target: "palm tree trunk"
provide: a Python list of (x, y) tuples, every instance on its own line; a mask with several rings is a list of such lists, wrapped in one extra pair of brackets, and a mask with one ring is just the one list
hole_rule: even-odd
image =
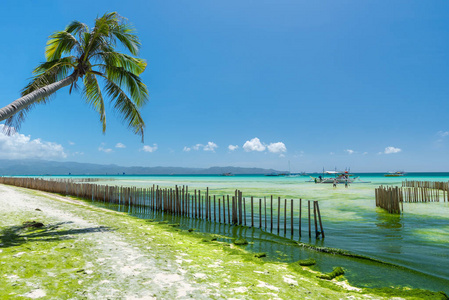
[(38, 89), (14, 101), (8, 105), (0, 109), (0, 122), (12, 116), (21, 110), (41, 99), (50, 95), (54, 93), (58, 90), (71, 84), (77, 79), (77, 75), (78, 74), (74, 73), (69, 76), (59, 81)]

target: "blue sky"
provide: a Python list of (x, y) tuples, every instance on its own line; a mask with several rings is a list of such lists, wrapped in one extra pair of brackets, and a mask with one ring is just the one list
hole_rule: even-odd
[(351, 167), (351, 171), (449, 171), (449, 125), (447, 119), (449, 108), (449, 2), (443, 1), (79, 1), (75, 4), (64, 1), (30, 1), (0, 1), (1, 22), (0, 73), (0, 105), (4, 106), (18, 97), (36, 65), (44, 60), (45, 43), (52, 32), (63, 29), (73, 19), (92, 25), (95, 18), (107, 12), (117, 11), (136, 27), (142, 43), (140, 56), (148, 61), (148, 69), (141, 75), (150, 92), (150, 101), (141, 111), (147, 126), (144, 143), (123, 125), (113, 111), (107, 110), (107, 131), (103, 136), (99, 117), (84, 102), (78, 93), (68, 94), (68, 89), (60, 90), (49, 105), (37, 107), (29, 115), (18, 134), (9, 138), (0, 133), (0, 158), (35, 158), (133, 166), (177, 166), (190, 167), (231, 166), (273, 168), (287, 171), (289, 160), (292, 172)]

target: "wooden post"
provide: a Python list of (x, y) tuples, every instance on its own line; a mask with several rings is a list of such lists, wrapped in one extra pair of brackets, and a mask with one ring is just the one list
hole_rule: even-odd
[(299, 229), (299, 236), (301, 239), (302, 233), (301, 223), (302, 219), (302, 200), (300, 197), (299, 202), (299, 221), (298, 219), (299, 226), (298, 231)]
[(267, 228), (267, 217), (266, 202), (266, 196), (264, 196), (264, 215), (265, 223), (264, 221), (265, 225), (265, 231)]
[(278, 209), (277, 224), (277, 233), (279, 236), (280, 232), (280, 207), (281, 199), (282, 198), (278, 197)]
[(251, 227), (254, 227), (254, 220), (253, 211), (254, 213), (253, 208), (253, 196), (251, 196)]
[(294, 234), (294, 212), (293, 199), (291, 199), (291, 234), (292, 238)]
[(273, 230), (273, 197), (271, 194), (271, 198), (270, 213), (271, 216), (270, 217), (271, 223), (270, 232), (274, 231)]
[(317, 214), (316, 209), (317, 201), (314, 201), (313, 203), (314, 205), (313, 210), (314, 216), (314, 220), (315, 230), (316, 238), (318, 238), (319, 232), (318, 234), (317, 218)]
[(287, 227), (287, 199), (284, 199), (284, 236), (286, 235)]
[(311, 238), (311, 226), (310, 211), (310, 200), (308, 200), (308, 224), (309, 234), (309, 238)]
[(218, 222), (221, 223), (221, 202), (219, 197), (218, 200)]
[(244, 197), (243, 199), (243, 214), (244, 226), (248, 225), (246, 223), (247, 216), (246, 218), (247, 215), (246, 214), (246, 202)]

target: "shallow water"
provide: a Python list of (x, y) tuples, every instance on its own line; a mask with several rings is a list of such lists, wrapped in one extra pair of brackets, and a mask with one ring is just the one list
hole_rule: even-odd
[[(293, 240), (318, 246), (344, 249), (356, 254), (366, 256), (405, 268), (397, 268), (373, 262), (301, 249), (284, 239), (255, 228), (246, 228), (212, 223), (184, 218), (175, 218), (182, 226), (219, 234), (230, 238), (245, 237), (253, 241), (247, 248), (256, 252), (269, 252), (269, 257), (289, 262), (316, 256), (319, 264), (315, 267), (325, 272), (331, 271), (333, 266), (342, 266), (348, 270), (346, 277), (353, 284), (376, 287), (395, 285), (416, 287), (449, 292), (449, 202), (417, 203), (404, 203), (404, 212), (400, 215), (393, 215), (375, 207), (374, 189), (380, 185), (401, 185), (402, 180), (449, 181), (449, 173), (416, 173), (401, 177), (385, 177), (381, 174), (360, 174), (363, 181), (368, 183), (353, 183), (346, 189), (343, 184), (334, 189), (331, 184), (316, 184), (310, 181), (308, 176), (294, 177), (240, 176), (225, 177), (220, 176), (101, 176), (99, 184), (148, 187), (154, 184), (164, 187), (173, 187), (177, 185), (188, 185), (190, 190), (210, 188), (210, 194), (233, 194), (235, 189), (239, 189), (247, 199), (251, 196), (262, 197), (271, 195), (288, 199), (319, 200), (325, 235), (324, 239), (311, 239), (305, 234), (300, 238), (296, 230)], [(129, 213), (146, 218), (159, 217), (146, 210), (134, 210)], [(295, 208), (299, 201), (295, 200)]]

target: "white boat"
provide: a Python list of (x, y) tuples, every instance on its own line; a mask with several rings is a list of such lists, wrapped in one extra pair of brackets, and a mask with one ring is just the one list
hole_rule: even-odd
[(402, 171), (398, 171), (396, 172), (390, 172), (386, 174), (383, 175), (386, 177), (400, 177), (405, 176), (405, 173)]
[[(355, 177), (347, 171), (342, 172), (334, 171), (324, 171), (322, 176), (314, 177), (310, 176), (315, 183), (334, 183), (334, 181), (337, 183), (354, 183), (359, 177), (357, 176)], [(325, 177), (325, 175), (330, 175), (334, 177)]]

